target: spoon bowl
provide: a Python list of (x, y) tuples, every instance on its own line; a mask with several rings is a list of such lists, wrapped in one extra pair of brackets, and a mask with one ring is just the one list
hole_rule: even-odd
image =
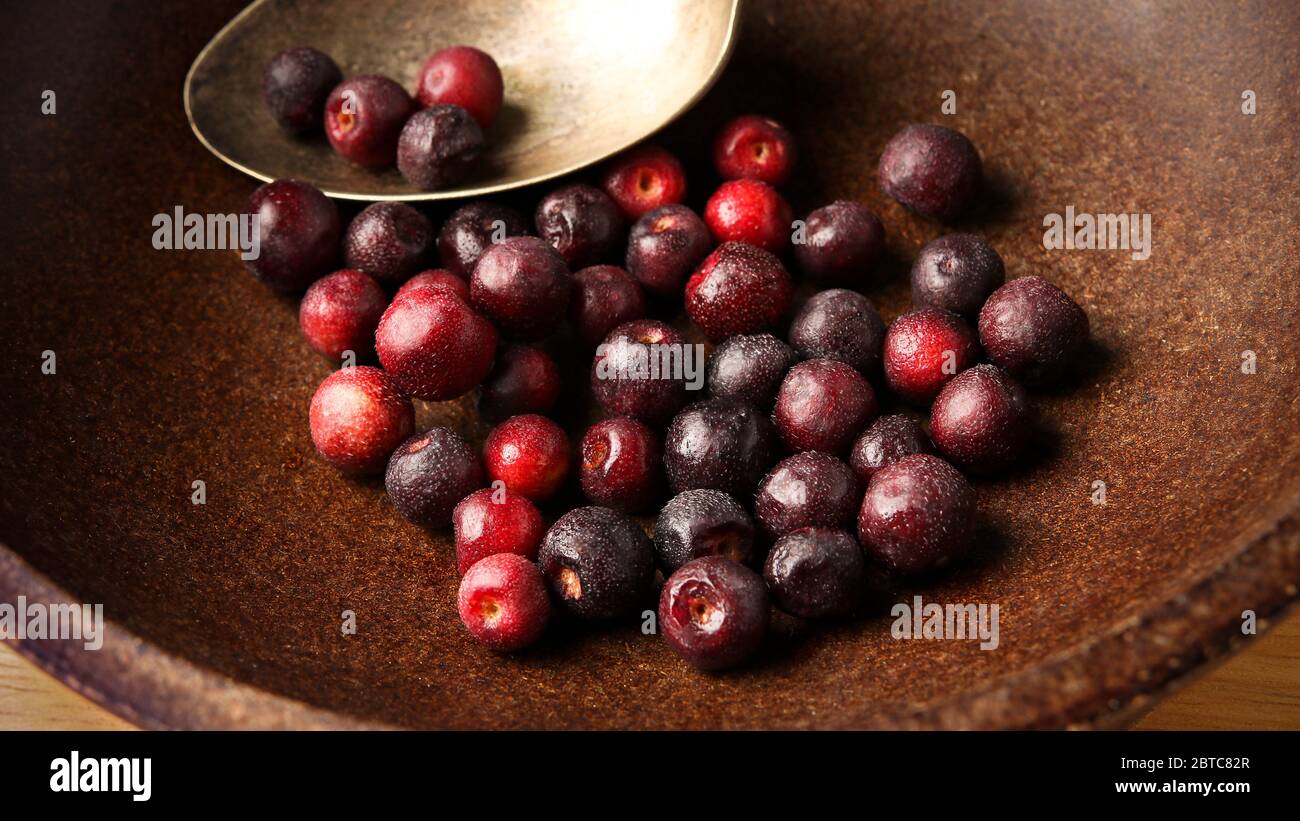
[[(371, 0), (363, 5), (343, 0), (303, 4), (287, 0), (257, 0), (229, 22), (198, 55), (185, 79), (184, 102), (190, 125), (201, 142), (223, 161), (262, 181), (291, 177), (313, 183), (331, 197), (359, 200), (440, 200), (486, 195), (558, 177), (600, 161), (646, 138), (686, 110), (710, 88), (731, 55), (740, 0), (528, 0), (462, 2), (458, 0)], [(279, 131), (261, 96), (262, 70), (269, 57), (286, 48), (308, 44), (332, 56), (346, 76), (383, 73), (412, 91), (419, 65), (434, 50), (456, 44), (475, 45), (495, 57), (505, 78), (504, 107), (487, 132), (487, 146), (470, 178), (458, 186), (431, 192), (416, 189), (393, 168), (376, 171), (355, 166), (333, 151), (322, 134), (298, 139)]]

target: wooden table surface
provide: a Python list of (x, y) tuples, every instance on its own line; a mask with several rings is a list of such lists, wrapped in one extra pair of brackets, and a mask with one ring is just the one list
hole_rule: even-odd
[[(1133, 725), (1136, 730), (1300, 729), (1300, 613), (1296, 613), (1222, 664), (1199, 677), (1155, 707)], [(132, 729), (130, 724), (67, 688), (13, 651), (7, 644), (0, 644), (0, 730), (111, 730)]]

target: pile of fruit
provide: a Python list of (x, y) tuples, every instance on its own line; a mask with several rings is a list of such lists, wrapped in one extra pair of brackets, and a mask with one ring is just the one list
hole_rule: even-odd
[[(971, 546), (975, 496), (965, 475), (1005, 472), (1020, 460), (1032, 425), (1025, 390), (1061, 380), (1088, 340), (1088, 317), (1068, 295), (1036, 275), (1005, 281), (1003, 261), (989, 244), (969, 234), (944, 235), (922, 248), (911, 269), (913, 309), (887, 326), (862, 293), (885, 241), (881, 220), (861, 203), (837, 200), (796, 221), (780, 192), (797, 162), (794, 137), (772, 119), (746, 115), (729, 123), (716, 138), (713, 162), (722, 181), (700, 216), (685, 205), (684, 166), (662, 147), (638, 147), (609, 163), (596, 185), (568, 184), (542, 198), (531, 223), (506, 205), (473, 201), (453, 213), (438, 230), (414, 207), (389, 201), (368, 206), (344, 230), (335, 204), (307, 183), (281, 180), (257, 189), (248, 208), (258, 215), (262, 257), (246, 263), (256, 276), (281, 290), (305, 290), (299, 315), (303, 335), (314, 349), (337, 362), (351, 352), (380, 364), (344, 367), (323, 380), (310, 404), (310, 433), (321, 457), (348, 474), (383, 474), (387, 495), (401, 516), (425, 528), (453, 528), (460, 582), (459, 614), (472, 635), (496, 651), (517, 651), (540, 638), (556, 604), (582, 620), (640, 615), (659, 587), (658, 629), (676, 651), (697, 668), (717, 669), (741, 663), (762, 643), (771, 606), (804, 619), (841, 617), (860, 607), (873, 565), (903, 577), (920, 577), (956, 559)], [(982, 187), (982, 161), (967, 137), (944, 127), (913, 124), (889, 141), (877, 170), (883, 191), (920, 215), (948, 222), (971, 209)], [(560, 367), (540, 343), (559, 334), (591, 360), (590, 392), (606, 417), (586, 430), (575, 448), (553, 415), (561, 394)], [(479, 450), (447, 427), (415, 432), (412, 400), (449, 401), (476, 389), (481, 416), (496, 423)], [(691, 324), (712, 344), (699, 397), (682, 369), (644, 367), (688, 350), (683, 331), (648, 315), (675, 316), (683, 304)], [(574, 475), (591, 505), (563, 512), (548, 526), (539, 505), (552, 498)], [(929, 415), (928, 430), (911, 414), (879, 415), (885, 390)], [(823, 289), (795, 309), (790, 267)], [(651, 537), (631, 515), (658, 512)]]

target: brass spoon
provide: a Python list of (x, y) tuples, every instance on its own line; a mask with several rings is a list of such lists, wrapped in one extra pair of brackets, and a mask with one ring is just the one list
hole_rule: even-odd
[[(730, 56), (741, 0), (367, 0), (320, 0), (311, 4), (284, 0), (257, 0), (228, 23), (198, 55), (185, 80), (183, 103), (197, 138), (220, 159), (262, 181), (292, 177), (313, 183), (331, 197), (360, 200), (440, 200), (484, 195), (551, 179), (591, 165), (647, 137), (685, 111), (709, 89)], [(419, 65), (432, 50), (455, 44), (474, 45), (495, 56), (505, 77), (505, 104), (487, 133), (488, 145), (471, 177), (457, 187), (427, 193), (410, 186), (395, 169), (375, 171), (354, 166), (331, 149), (322, 135), (302, 140), (281, 133), (266, 108), (260, 93), (263, 65), (278, 50), (308, 44), (331, 55), (346, 75), (384, 73), (412, 90)]]

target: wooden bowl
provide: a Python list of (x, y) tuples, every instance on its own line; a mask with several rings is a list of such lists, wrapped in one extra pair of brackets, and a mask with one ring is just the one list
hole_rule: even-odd
[[(887, 139), (909, 121), (937, 121), (962, 129), (980, 147), (991, 183), (977, 216), (957, 228), (984, 234), (1005, 257), (1010, 276), (1041, 273), (1075, 296), (1091, 316), (1094, 345), (1073, 383), (1035, 398), (1044, 427), (1023, 471), (977, 485), (985, 532), (975, 557), (916, 590), (927, 602), (999, 604), (1000, 647), (984, 652), (974, 642), (894, 640), (887, 605), (841, 625), (806, 626), (780, 620), (759, 659), (730, 675), (697, 675), (633, 622), (590, 629), (561, 624), (538, 648), (517, 657), (497, 657), (474, 645), (455, 618), (455, 570), (445, 534), (428, 534), (399, 520), (377, 484), (347, 481), (315, 457), (305, 426), (311, 392), (331, 368), (299, 340), (294, 300), (272, 297), (228, 251), (154, 251), (151, 220), (156, 213), (237, 211), (254, 186), (194, 141), (179, 101), (182, 77), (204, 43), (239, 10), (237, 1), (126, 10), (88, 1), (76, 11), (29, 3), (16, 10), (4, 66), (14, 89), (57, 91), (57, 114), (29, 118), (1, 138), (6, 229), (0, 415), (9, 424), (0, 459), (0, 602), (62, 598), (103, 604), (112, 627), (101, 651), (70, 642), (25, 641), (19, 649), (63, 680), (136, 723), (164, 727), (326, 726), (655, 728), (1112, 726), (1240, 642), (1245, 610), (1265, 624), (1296, 599), (1300, 568), (1300, 353), (1297, 237), (1297, 14), (1261, 8), (1057, 3), (819, 5), (801, 8), (758, 0), (748, 4), (733, 63), (710, 94), (659, 139), (686, 160), (696, 208), (712, 189), (708, 138), (728, 116), (755, 110), (784, 120), (801, 144), (801, 171), (787, 193), (799, 214), (835, 198), (857, 198), (879, 212), (889, 231), (889, 258), (865, 291), (890, 319), (908, 306), (906, 268), (920, 245), (949, 230), (911, 215), (878, 192), (874, 166)], [(1121, 251), (1044, 249), (1044, 216), (1076, 212), (1151, 214), (1154, 240), (1149, 260)], [(482, 436), (468, 401), (422, 408), (421, 414)], [(945, 89), (956, 91), (956, 114), (940, 113)], [(206, 482), (206, 505), (190, 503), (195, 480)], [(56, 352), (57, 372), (42, 373), (43, 351)], [(345, 610), (356, 614), (356, 635), (341, 632)], [(533, 187), (514, 200), (526, 208), (543, 192)], [(1256, 114), (1242, 113), (1244, 91), (1255, 97)]]

